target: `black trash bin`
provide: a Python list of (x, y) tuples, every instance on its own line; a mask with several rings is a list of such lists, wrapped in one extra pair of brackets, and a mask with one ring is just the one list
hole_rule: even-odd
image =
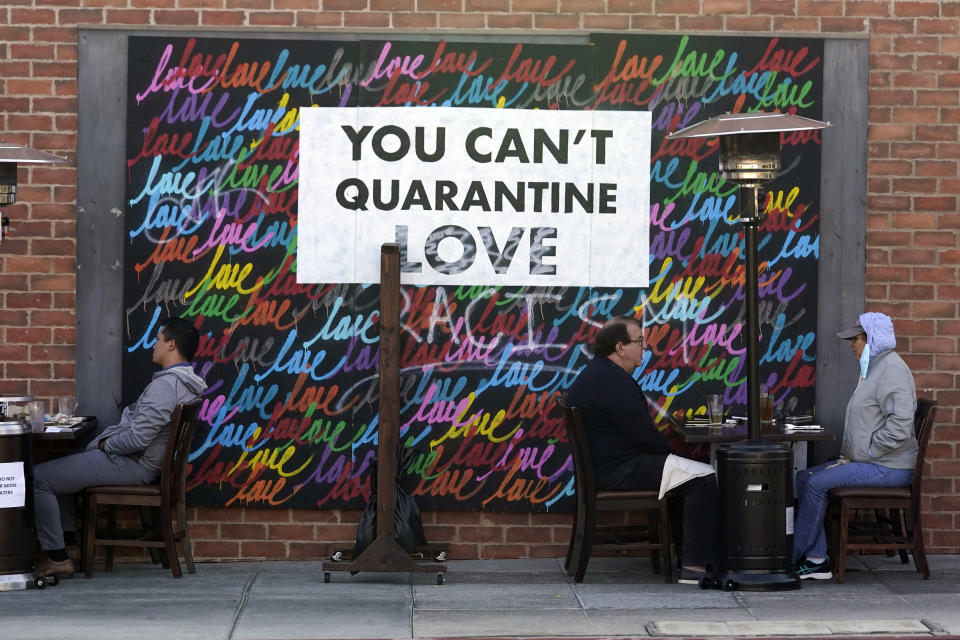
[(788, 445), (761, 441), (746, 441), (720, 446), (717, 452), (717, 466), (719, 497), (719, 548), (718, 569), (714, 578), (715, 585), (730, 590), (783, 590), (800, 588), (800, 580), (796, 574), (793, 561), (793, 500), (792, 453)]
[(43, 579), (38, 585), (33, 572), (35, 553), (35, 537), (33, 503), (33, 466), (32, 435), (30, 425), (26, 420), (3, 417), (0, 421), (0, 491), (4, 492), (0, 497), (0, 591), (24, 589), (30, 586), (43, 586)]

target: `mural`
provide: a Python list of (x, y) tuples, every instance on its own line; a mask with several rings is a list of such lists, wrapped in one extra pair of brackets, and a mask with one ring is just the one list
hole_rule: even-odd
[[(736, 414), (745, 405), (743, 242), (736, 187), (716, 174), (716, 140), (665, 140), (665, 134), (722, 112), (782, 111), (820, 118), (824, 45), (817, 39), (695, 37), (603, 34), (583, 45), (516, 42), (379, 39), (325, 40), (135, 37), (129, 39), (127, 145), (124, 402), (132, 402), (153, 372), (149, 354), (161, 316), (181, 315), (194, 321), (203, 335), (195, 366), (209, 384), (191, 454), (190, 500), (201, 505), (360, 508), (372, 492), (370, 477), (377, 434), (378, 284), (297, 283), (299, 116), (303, 107), (461, 107), (536, 110), (638, 110), (651, 112), (650, 205), (648, 247), (648, 288), (582, 287), (403, 286), (401, 320), (401, 442), (415, 451), (404, 471), (421, 508), (516, 511), (566, 510), (572, 506), (572, 463), (556, 403), (590, 356), (587, 346), (601, 323), (615, 314), (642, 317), (651, 347), (638, 378), (658, 414), (704, 415), (706, 393), (720, 392)], [(818, 131), (782, 135), (784, 173), (766, 191), (760, 242), (761, 379), (786, 412), (810, 412), (814, 397), (820, 157)]]

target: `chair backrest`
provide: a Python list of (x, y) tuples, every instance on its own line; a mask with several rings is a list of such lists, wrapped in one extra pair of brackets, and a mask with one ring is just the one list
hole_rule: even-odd
[(911, 495), (912, 519), (917, 520), (920, 516), (920, 501), (922, 490), (922, 483), (926, 449), (932, 432), (932, 428), (936, 413), (938, 402), (924, 398), (918, 398), (914, 424), (918, 447), (913, 478)]
[(185, 492), (187, 462), (198, 410), (202, 401), (198, 400), (188, 404), (178, 404), (171, 417), (169, 435), (162, 468), (160, 481), (161, 487), (161, 499), (166, 503), (173, 503), (182, 498)]
[(596, 482), (592, 460), (581, 414), (578, 408), (561, 404), (564, 416), (564, 421), (573, 456), (576, 490), (579, 499), (593, 501), (596, 490)]

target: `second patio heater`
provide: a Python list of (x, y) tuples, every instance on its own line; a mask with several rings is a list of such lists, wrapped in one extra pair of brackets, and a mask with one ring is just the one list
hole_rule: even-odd
[(671, 134), (667, 138), (719, 137), (719, 173), (724, 179), (739, 185), (740, 221), (744, 226), (746, 271), (745, 296), (748, 441), (720, 446), (717, 453), (720, 548), (718, 567), (700, 585), (705, 588), (716, 586), (729, 590), (787, 590), (801, 587), (793, 562), (793, 497), (792, 456), (788, 445), (761, 441), (760, 436), (760, 417), (757, 235), (762, 213), (759, 197), (760, 186), (776, 177), (781, 167), (780, 136), (782, 132), (826, 128), (829, 123), (789, 114), (759, 112), (720, 115)]

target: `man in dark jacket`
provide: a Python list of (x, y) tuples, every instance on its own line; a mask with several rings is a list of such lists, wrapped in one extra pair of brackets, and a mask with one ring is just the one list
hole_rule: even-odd
[(143, 485), (153, 483), (158, 478), (168, 439), (170, 418), (177, 405), (196, 401), (207, 385), (194, 371), (190, 363), (199, 344), (199, 332), (190, 322), (180, 318), (169, 318), (162, 323), (153, 348), (153, 362), (161, 367), (134, 404), (124, 409), (119, 423), (108, 427), (91, 442), (86, 451), (39, 464), (34, 471), (34, 508), (38, 539), (47, 556), (34, 568), (38, 574), (72, 577), (75, 567), (65, 547), (76, 544), (76, 494), (87, 487), (102, 485)]
[[(646, 347), (642, 325), (635, 318), (617, 317), (607, 322), (600, 330), (593, 343), (594, 357), (585, 367), (567, 393), (566, 403), (579, 409), (582, 415), (599, 488), (610, 490), (650, 490), (663, 489), (661, 481), (666, 466), (672, 479), (706, 473), (669, 487), (683, 499), (683, 520), (680, 583), (696, 583), (705, 574), (705, 566), (715, 562), (715, 543), (717, 494), (715, 476), (703, 465), (678, 457), (668, 441), (653, 424), (647, 400), (632, 374), (642, 363)], [(698, 470), (693, 474), (685, 472), (692, 467)]]

